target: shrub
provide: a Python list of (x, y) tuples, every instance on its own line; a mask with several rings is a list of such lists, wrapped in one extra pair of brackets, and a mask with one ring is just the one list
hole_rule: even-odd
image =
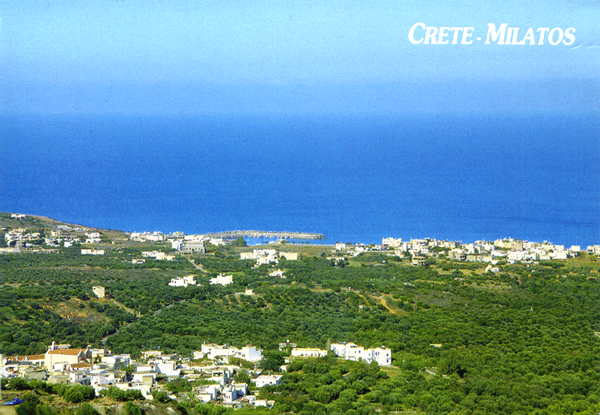
[(9, 380), (7, 387), (7, 389), (14, 390), (27, 390), (31, 389), (31, 388), (26, 380), (22, 378), (18, 377), (14, 377)]
[(18, 415), (35, 415), (36, 406), (40, 404), (40, 400), (38, 396), (33, 392), (28, 392), (23, 399), (23, 403), (16, 407), (16, 411)]
[(131, 402), (127, 402), (125, 406), (125, 414), (128, 415), (144, 415), (144, 410), (138, 406)]
[(91, 404), (87, 402), (84, 402), (76, 411), (76, 415), (100, 415), (98, 411)]

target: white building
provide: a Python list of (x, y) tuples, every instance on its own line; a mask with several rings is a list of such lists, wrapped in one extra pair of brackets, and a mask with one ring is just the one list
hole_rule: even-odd
[(105, 287), (101, 286), (93, 286), (92, 289), (93, 293), (99, 298), (105, 298)]
[(233, 276), (231, 275), (219, 274), (218, 276), (210, 279), (210, 284), (213, 285), (221, 285), (223, 286), (228, 285), (233, 283)]
[(242, 260), (255, 259), (254, 254), (253, 252), (241, 252), (240, 255), (240, 259)]
[(187, 276), (182, 278), (176, 277), (178, 278), (174, 278), (169, 282), (169, 286), (176, 287), (186, 287), (190, 285), (196, 285), (196, 283), (194, 275), (189, 275)]
[(143, 251), (142, 254), (143, 257), (155, 258), (157, 260), (175, 261), (175, 258), (173, 255), (169, 255), (163, 252), (159, 251)]
[(587, 252), (596, 255), (600, 255), (600, 245), (591, 245), (587, 247)]
[(179, 377), (181, 370), (177, 366), (175, 362), (171, 361), (165, 361), (156, 359), (151, 361), (150, 359), (149, 364), (153, 366), (156, 373), (164, 375), (171, 378), (175, 377), (175, 378)]
[(327, 355), (328, 351), (316, 348), (293, 348), (291, 351), (291, 356), (294, 357), (322, 357)]
[(231, 384), (233, 385), (228, 385), (223, 388), (221, 393), (223, 397), (223, 402), (226, 404), (232, 404), (236, 400), (246, 395), (247, 391), (247, 384)]
[(115, 373), (110, 371), (102, 370), (95, 370), (89, 373), (90, 382), (91, 386), (93, 386), (97, 394), (101, 390), (106, 388), (117, 383), (120, 379), (115, 378)]
[(161, 242), (165, 241), (166, 235), (165, 235), (160, 232), (157, 231), (153, 232), (145, 232), (141, 233), (137, 232), (131, 233), (130, 237), (132, 241), (138, 241), (142, 242), (146, 241), (153, 242)]
[(347, 360), (358, 361), (362, 360), (368, 363), (374, 361), (381, 366), (391, 366), (391, 350), (384, 347), (370, 349), (366, 349), (353, 343), (333, 343), (331, 346), (331, 350), (337, 355)]
[(100, 233), (96, 232), (89, 232), (84, 234), (87, 237), (85, 243), (88, 244), (92, 244), (99, 243), (101, 242), (101, 238)]
[(197, 396), (197, 399), (201, 400), (204, 404), (216, 400), (220, 392), (221, 385), (217, 384), (211, 384), (209, 385), (203, 385), (199, 388), (199, 392)]
[(272, 263), (273, 263), (277, 264), (279, 261), (278, 257), (275, 255), (266, 255), (268, 256), (263, 256), (256, 258), (256, 265), (268, 265)]
[(285, 270), (283, 270), (278, 269), (270, 273), (269, 274), (270, 277), (275, 277), (286, 278), (284, 275)]
[(238, 349), (229, 345), (203, 344), (201, 347), (201, 351), (194, 352), (194, 359), (199, 359), (206, 357), (209, 359), (214, 360), (219, 357), (229, 358), (230, 357), (240, 358), (252, 362), (257, 362), (262, 360), (262, 350), (250, 345)]
[(276, 385), (280, 383), (280, 379), (282, 378), (282, 375), (261, 375), (254, 379), (254, 382), (257, 388), (261, 388), (268, 385)]
[(336, 243), (335, 246), (335, 250), (338, 251), (344, 251), (348, 248), (347, 247), (345, 243)]
[(387, 237), (389, 238), (383, 238), (382, 241), (382, 245), (394, 248), (396, 248), (400, 247), (402, 243), (402, 239), (400, 238), (395, 239), (397, 238)]
[(119, 355), (113, 355), (103, 356), (101, 362), (102, 360), (102, 363), (106, 364), (111, 367), (113, 367), (117, 365), (128, 366), (131, 364), (131, 356), (128, 354), (123, 354)]
[(240, 357), (245, 360), (252, 362), (257, 362), (261, 360), (262, 360), (262, 350), (257, 348), (253, 346), (246, 346), (241, 349), (240, 353)]
[(105, 253), (105, 251), (104, 250), (96, 249), (81, 249), (81, 255), (104, 255)]

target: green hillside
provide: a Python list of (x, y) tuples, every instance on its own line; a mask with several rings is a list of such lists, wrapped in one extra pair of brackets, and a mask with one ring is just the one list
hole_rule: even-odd
[[(276, 267), (285, 271), (285, 278), (268, 276), (275, 267), (254, 267), (254, 261), (239, 259), (239, 251), (246, 248), (212, 247), (207, 254), (179, 257), (174, 261), (147, 260), (143, 265), (130, 262), (149, 248), (167, 250), (168, 245), (138, 246), (109, 242), (104, 256), (82, 256), (78, 247), (61, 248), (55, 253), (0, 254), (0, 340), (3, 355), (43, 353), (52, 341), (80, 346), (92, 345), (135, 355), (146, 348), (189, 354), (204, 342), (227, 343), (240, 347), (250, 343), (273, 352), (279, 342), (289, 340), (303, 347), (326, 347), (333, 342), (353, 342), (366, 347), (384, 346), (392, 350), (394, 367), (360, 375), (351, 383), (344, 375), (360, 368), (340, 366), (342, 362), (325, 358), (305, 366), (292, 366), (283, 384), (264, 393), (278, 402), (280, 412), (327, 413), (371, 413), (375, 411), (403, 413), (598, 413), (600, 409), (600, 311), (599, 258), (583, 253), (577, 258), (533, 264), (502, 265), (499, 273), (484, 273), (485, 264), (455, 262), (442, 258), (428, 260), (426, 267), (414, 267), (406, 260), (381, 253), (368, 253), (335, 262), (328, 247), (305, 248), (298, 261), (281, 261)], [(186, 287), (169, 287), (170, 279), (192, 274), (199, 285)], [(233, 285), (210, 285), (209, 279), (221, 273), (233, 275)], [(91, 288), (97, 285), (105, 287), (106, 299), (95, 298)]]

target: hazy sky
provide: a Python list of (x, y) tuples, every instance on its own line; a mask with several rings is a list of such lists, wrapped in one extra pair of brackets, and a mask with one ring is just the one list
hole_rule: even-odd
[[(1, 31), (0, 36), (1, 110), (6, 113), (59, 113), (118, 112), (141, 113), (259, 112), (299, 112), (510, 111), (599, 111), (600, 45), (600, 3), (596, 1), (495, 2), (459, 2), (378, 0), (366, 2), (328, 0), (316, 1), (80, 1), (36, 1), (0, 2)], [(471, 45), (412, 44), (407, 36), (411, 27), (420, 21), (429, 27), (474, 27)], [(485, 45), (488, 23), (519, 28), (518, 41), (533, 27), (535, 45)], [(571, 44), (539, 45), (539, 28), (555, 29), (554, 40), (571, 27), (576, 38)], [(417, 36), (423, 38), (424, 30), (418, 27)]]

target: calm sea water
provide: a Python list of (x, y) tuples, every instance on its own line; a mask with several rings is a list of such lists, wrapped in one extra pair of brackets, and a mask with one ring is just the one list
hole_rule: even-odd
[(596, 118), (558, 117), (495, 118), (393, 117), (200, 117), (196, 118), (122, 117), (23, 116), (2, 118), (0, 141), (0, 211), (40, 214), (68, 222), (124, 230), (198, 233), (239, 229), (304, 231), (324, 233), (330, 241), (377, 243), (385, 236), (408, 238), (428, 237), (464, 241), (512, 237), (535, 241), (547, 240), (567, 245), (600, 243), (600, 127)]

